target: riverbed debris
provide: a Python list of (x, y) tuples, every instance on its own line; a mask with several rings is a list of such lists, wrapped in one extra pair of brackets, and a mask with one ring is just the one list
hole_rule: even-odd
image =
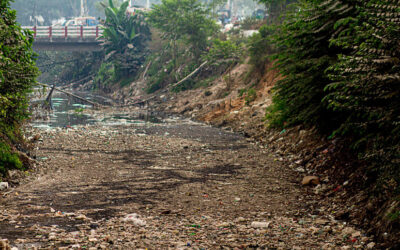
[[(63, 129), (41, 130), (42, 140), (37, 142), (37, 157), (48, 158), (41, 162), (41, 171), (36, 177), (32, 175), (31, 183), (16, 188), (17, 193), (11, 194), (0, 207), (0, 226), (2, 230), (2, 238), (9, 238), (12, 247), (24, 248), (35, 245), (40, 248), (74, 247), (87, 248), (180, 248), (190, 246), (196, 248), (211, 249), (222, 246), (229, 248), (249, 248), (256, 245), (261, 248), (315, 248), (319, 247), (344, 248), (366, 248), (373, 242), (364, 232), (335, 219), (315, 201), (314, 194), (307, 193), (297, 184), (298, 176), (282, 163), (265, 156), (266, 152), (255, 141), (249, 142), (240, 135), (201, 124), (176, 122), (172, 124), (149, 124), (145, 126), (128, 125), (118, 126), (79, 126)], [(31, 129), (32, 136), (38, 133), (39, 129)], [(22, 205), (26, 200), (36, 201), (27, 205)]]

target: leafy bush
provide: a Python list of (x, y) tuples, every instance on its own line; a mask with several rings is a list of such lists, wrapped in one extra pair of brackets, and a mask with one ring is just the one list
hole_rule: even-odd
[(27, 99), (27, 95), (31, 90), (32, 85), (35, 83), (35, 77), (39, 74), (34, 61), (35, 55), (31, 49), (33, 38), (31, 34), (22, 30), (20, 26), (16, 23), (16, 12), (10, 9), (9, 0), (0, 1), (0, 130), (0, 165), (0, 173), (4, 174), (7, 169), (23, 167), (17, 155), (12, 153), (8, 143), (15, 143), (19, 133), (19, 125), (28, 117), (27, 108), (28, 103)]
[(114, 84), (117, 80), (116, 79), (115, 69), (113, 63), (109, 62), (103, 62), (100, 67), (99, 70), (94, 79), (94, 84), (100, 88), (105, 89), (108, 87), (109, 87)]
[(223, 41), (219, 39), (215, 39), (213, 42), (211, 47), (207, 54), (203, 57), (205, 61), (207, 59), (210, 64), (217, 65), (225, 64), (230, 65), (239, 62), (243, 56), (243, 53), (244, 49), (242, 44), (236, 44), (229, 40), (225, 41)]
[(257, 97), (257, 93), (255, 89), (252, 88), (248, 90), (247, 93), (246, 97), (245, 98), (245, 103), (246, 105), (250, 105), (250, 103), (254, 101)]
[(312, 3), (308, 1), (299, 1), (298, 9), (288, 14), (285, 22), (281, 25), (277, 27), (276, 35), (273, 40), (277, 52), (273, 59), (277, 60), (276, 67), (284, 77), (278, 82), (274, 88), (273, 102), (276, 107), (269, 108), (269, 112), (277, 112), (274, 114), (267, 114), (272, 119), (271, 124), (276, 124), (280, 121), (288, 126), (299, 124), (318, 127), (320, 131), (327, 132), (337, 128), (343, 118), (323, 104), (322, 101), (326, 94), (324, 88), (332, 82), (329, 78), (325, 71), (338, 60), (338, 54), (343, 53), (344, 49), (338, 46), (331, 44), (331, 39), (338, 35), (334, 28), (335, 22), (355, 14), (356, 9), (348, 8), (343, 11), (339, 9), (346, 5), (340, 1), (335, 2), (336, 8), (330, 8), (333, 2), (320, 8), (318, 4), (324, 1), (316, 1), (316, 3)]
[(242, 97), (246, 92), (248, 90), (244, 89), (239, 89), (238, 92), (238, 97)]
[[(273, 42), (277, 49), (276, 65), (283, 77), (274, 87), (273, 104), (268, 110), (267, 117), (270, 124), (276, 126), (291, 126), (298, 124), (317, 127), (321, 133), (329, 138), (347, 139), (346, 148), (362, 161), (366, 167), (362, 173), (368, 181), (366, 184), (373, 188), (376, 200), (382, 203), (400, 196), (400, 97), (400, 49), (398, 41), (400, 40), (400, 20), (394, 17), (400, 16), (400, 8), (395, 3), (399, 1), (383, 0), (353, 1), (342, 0), (334, 1), (325, 0), (313, 1), (299, 1), (297, 10), (289, 13), (285, 22), (277, 28), (277, 35)], [(397, 230), (398, 226), (394, 225), (392, 229)], [(384, 209), (376, 213), (383, 213)]]
[(257, 25), (259, 28), (259, 26), (261, 22), (260, 20), (254, 17), (247, 17), (240, 23), (241, 29), (246, 30), (250, 30), (257, 29)]
[(330, 68), (328, 72), (332, 83), (326, 86), (325, 90), (327, 94), (323, 100), (325, 105), (343, 116), (343, 121), (338, 128), (331, 135), (349, 136), (353, 138), (352, 148), (359, 152), (362, 159), (369, 163), (370, 176), (374, 178), (378, 177), (382, 187), (387, 186), (387, 180), (397, 183), (396, 193), (400, 196), (400, 172), (399, 167), (400, 149), (400, 48), (397, 44), (400, 39), (400, 20), (391, 17), (400, 15), (400, 7), (396, 7), (389, 1), (370, 0), (362, 3), (358, 3), (356, 7), (360, 10), (358, 16), (348, 18), (336, 23), (336, 29), (343, 29), (348, 26), (354, 37), (342, 36), (331, 41), (333, 45), (344, 47), (351, 52), (340, 56), (338, 62)]
[(16, 153), (12, 153), (10, 147), (6, 144), (5, 143), (0, 141), (0, 175), (6, 175), (7, 171), (7, 170), (14, 169), (22, 169), (23, 166)]
[(250, 61), (249, 63), (253, 65), (255, 69), (262, 73), (264, 70), (266, 63), (268, 63), (269, 56), (274, 52), (274, 47), (272, 38), (276, 30), (276, 27), (271, 25), (264, 25), (259, 29), (259, 33), (256, 33), (251, 36), (248, 42), (248, 49), (250, 57)]

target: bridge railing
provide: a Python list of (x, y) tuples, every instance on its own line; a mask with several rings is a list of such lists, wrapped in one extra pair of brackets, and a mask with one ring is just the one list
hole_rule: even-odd
[(45, 39), (52, 40), (53, 37), (58, 39), (62, 38), (69, 39), (67, 38), (76, 39), (97, 39), (102, 35), (103, 31), (102, 27), (96, 26), (26, 26), (22, 28), (32, 31), (35, 39)]

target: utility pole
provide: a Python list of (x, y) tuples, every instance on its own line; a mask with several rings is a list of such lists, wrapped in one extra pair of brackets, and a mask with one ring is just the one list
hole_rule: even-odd
[(87, 16), (88, 16), (87, 0), (81, 0), (80, 16), (82, 17)]

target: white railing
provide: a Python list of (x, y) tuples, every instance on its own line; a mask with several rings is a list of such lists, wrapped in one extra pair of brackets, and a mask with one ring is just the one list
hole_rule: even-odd
[(102, 27), (96, 26), (26, 26), (21, 28), (32, 31), (35, 39), (46, 39), (52, 40), (52, 38), (65, 38), (65, 39), (69, 38), (80, 39), (78, 38), (85, 39), (97, 39), (102, 35), (103, 31)]

